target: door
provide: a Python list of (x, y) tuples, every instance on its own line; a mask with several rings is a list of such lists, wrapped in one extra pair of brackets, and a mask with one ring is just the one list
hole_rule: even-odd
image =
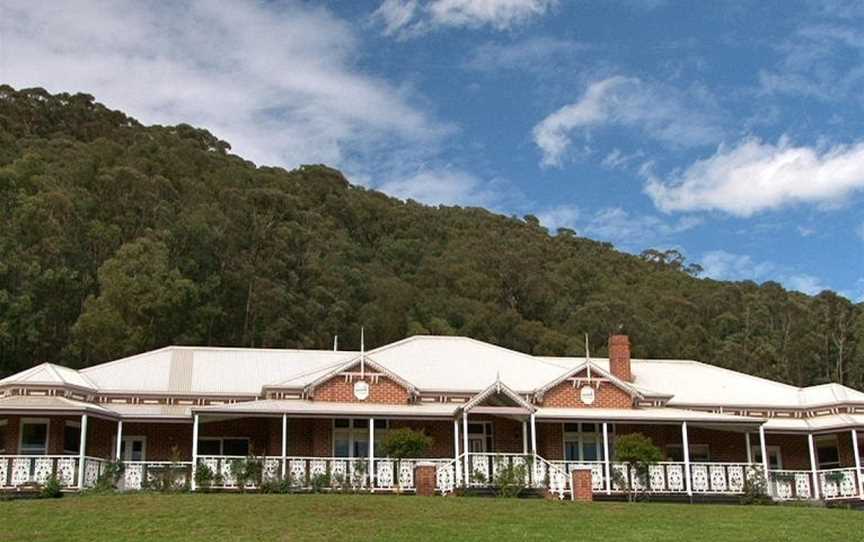
[(145, 461), (146, 445), (146, 438), (138, 436), (126, 436), (122, 438), (121, 445), (121, 451), (120, 456), (123, 462), (130, 462)]
[(492, 451), (492, 426), (490, 422), (468, 423), (468, 453), (484, 453)]

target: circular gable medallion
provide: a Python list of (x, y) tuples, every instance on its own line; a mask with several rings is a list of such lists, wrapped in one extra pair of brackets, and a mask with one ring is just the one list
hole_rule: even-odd
[(589, 386), (584, 386), (581, 388), (580, 397), (582, 402), (589, 405), (593, 404), (595, 400), (595, 391), (593, 387)]
[(368, 382), (361, 380), (354, 382), (354, 387), (353, 389), (354, 395), (357, 399), (362, 401), (367, 399), (369, 395), (369, 386)]

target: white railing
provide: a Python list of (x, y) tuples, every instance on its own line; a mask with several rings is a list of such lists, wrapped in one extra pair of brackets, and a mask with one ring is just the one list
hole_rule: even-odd
[(768, 492), (770, 496), (776, 500), (786, 501), (787, 500), (808, 500), (813, 498), (812, 472), (808, 470), (770, 470), (768, 474)]
[(818, 471), (819, 484), (821, 497), (827, 500), (857, 498), (859, 495), (859, 490), (858, 479), (855, 468), (838, 468), (836, 469), (827, 469)]
[(572, 489), (570, 479), (570, 474), (560, 467), (551, 463), (543, 458), (535, 455), (533, 461), (532, 483), (533, 487), (539, 487), (544, 488), (549, 492), (556, 495), (561, 499), (564, 499), (566, 494), (572, 493)]
[(549, 463), (563, 470), (569, 476), (574, 469), (579, 468), (590, 468), (592, 473), (592, 491), (599, 492), (605, 489), (605, 465), (603, 461), (549, 461)]
[(123, 463), (123, 471), (117, 484), (117, 488), (122, 491), (136, 491), (166, 485), (170, 486), (174, 489), (183, 489), (191, 485), (191, 470), (192, 462), (150, 461), (131, 461)]
[[(79, 457), (70, 455), (5, 455), (0, 457), (0, 488), (9, 489), (37, 485), (44, 485), (53, 477), (57, 479), (62, 489), (78, 489)], [(87, 456), (84, 462), (84, 488), (90, 488), (95, 486), (98, 479), (102, 475), (106, 460)]]
[(531, 466), (534, 457), (530, 454), (484, 453), (468, 453), (468, 464), (469, 470), (467, 479), (470, 487), (487, 487), (493, 485), (500, 473), (507, 469), (517, 467), (523, 467), (525, 472), (525, 483), (530, 484)]

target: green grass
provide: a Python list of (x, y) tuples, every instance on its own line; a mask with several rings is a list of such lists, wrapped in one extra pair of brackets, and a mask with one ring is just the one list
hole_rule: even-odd
[(0, 502), (0, 541), (62, 540), (73, 541), (172, 540), (184, 541), (237, 540), (493, 540), (507, 542), (516, 540), (691, 541), (849, 541), (864, 540), (864, 513), (846, 510), (785, 506), (755, 506), (601, 503), (584, 504), (555, 501), (481, 498), (347, 495), (223, 495), (185, 494), (173, 495), (139, 494), (72, 497), (56, 500)]

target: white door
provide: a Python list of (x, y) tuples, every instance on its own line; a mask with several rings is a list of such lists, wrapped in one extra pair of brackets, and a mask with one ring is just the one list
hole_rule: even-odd
[(145, 461), (146, 447), (146, 437), (126, 436), (122, 438), (121, 445), (121, 451), (120, 456), (123, 462), (138, 461)]

